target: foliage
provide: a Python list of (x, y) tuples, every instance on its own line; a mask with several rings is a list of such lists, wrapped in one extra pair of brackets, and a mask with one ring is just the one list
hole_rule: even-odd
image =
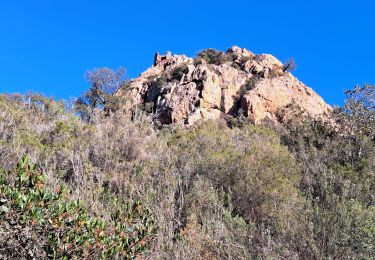
[[(105, 223), (106, 230), (116, 230), (119, 223), (136, 228), (143, 228), (138, 221), (144, 217), (151, 221), (152, 235), (140, 252), (146, 259), (375, 259), (375, 227), (375, 155), (373, 86), (365, 85), (346, 92), (347, 99), (343, 107), (334, 109), (324, 119), (310, 118), (295, 104), (288, 108), (295, 108), (295, 113), (277, 113), (284, 124), (255, 126), (250, 124), (246, 115), (239, 110), (236, 116), (227, 115), (224, 121), (199, 123), (187, 128), (171, 125), (154, 129), (149, 118), (139, 109), (134, 111), (114, 110), (108, 113), (98, 107), (87, 111), (90, 122), (80, 119), (74, 112), (68, 111), (63, 103), (37, 95), (0, 95), (0, 176), (2, 217), (0, 245), (3, 252), (19, 253), (32, 257), (47, 258), (49, 254), (64, 255), (64, 240), (48, 240), (76, 232), (62, 219), (56, 229), (57, 205), (69, 205), (72, 215), (80, 216), (86, 224), (81, 230), (89, 242), (85, 244), (73, 243), (75, 250), (68, 251), (82, 256), (91, 245), (91, 258), (97, 258), (104, 254), (105, 248), (98, 248), (91, 238), (96, 239), (95, 229), (90, 229), (90, 222)], [(25, 154), (39, 163), (32, 176), (43, 176), (43, 186), (35, 184), (18, 189), (16, 174), (12, 166)], [(33, 205), (46, 221), (33, 225), (30, 209), (24, 205), (22, 211), (17, 202), (17, 193), (32, 198)], [(52, 207), (44, 207), (30, 194), (37, 194), (40, 190), (56, 199), (42, 198), (42, 202)], [(69, 193), (52, 192), (54, 187), (66, 186)], [(151, 114), (154, 101), (151, 95), (145, 109)], [(115, 235), (102, 245), (121, 243)], [(155, 88), (166, 86), (153, 78)], [(124, 221), (115, 222), (116, 211)], [(243, 87), (252, 88), (255, 78)], [(175, 75), (178, 79), (182, 74), (179, 68)], [(134, 207), (139, 200), (141, 208)], [(170, 81), (166, 74), (162, 79)]]
[(79, 98), (75, 103), (75, 108), (76, 110), (82, 118), (88, 121), (90, 120), (89, 116), (90, 116), (91, 111), (98, 109), (104, 109), (107, 113), (115, 111), (119, 108), (119, 98), (114, 95), (115, 91), (125, 84), (123, 77), (125, 69), (121, 68), (115, 71), (105, 67), (86, 72), (86, 79), (90, 84), (90, 88), (86, 91), (84, 95)]
[(346, 100), (345, 105), (341, 108), (337, 108), (335, 112), (336, 116), (346, 132), (351, 133), (356, 133), (362, 135), (366, 135), (374, 141), (375, 139), (375, 86), (370, 84), (366, 84), (361, 87), (356, 85), (354, 89), (345, 91), (346, 96)]
[[(1, 196), (1, 226), (5, 226), (4, 222), (13, 225), (27, 226), (31, 228), (30, 232), (37, 236), (43, 244), (43, 250), (42, 257), (52, 258), (100, 258), (116, 258), (121, 257), (129, 259), (141, 254), (146, 248), (147, 240), (155, 233), (155, 223), (148, 209), (144, 209), (139, 201), (127, 203), (119, 198), (107, 198), (113, 201), (114, 210), (109, 222), (96, 218), (92, 218), (83, 204), (78, 201), (70, 201), (66, 199), (65, 187), (58, 187), (52, 192), (45, 188), (44, 177), (40, 172), (35, 164), (31, 163), (26, 155), (17, 165), (17, 169), (6, 176), (9, 180), (3, 179), (0, 186)], [(3, 248), (8, 256), (17, 256), (11, 248), (4, 248), (2, 243)], [(26, 247), (22, 243), (28, 243), (22, 241), (18, 247)], [(3, 242), (9, 246), (13, 241)], [(33, 257), (41, 257), (36, 255)]]
[[(217, 191), (221, 190), (231, 198), (224, 203), (234, 206), (230, 212), (231, 219), (237, 216), (243, 219), (246, 223), (271, 228), (275, 231), (272, 239), (279, 240), (286, 239), (283, 229), (292, 221), (294, 216), (290, 213), (299, 211), (300, 200), (297, 189), (298, 179), (298, 172), (293, 158), (286, 148), (280, 146), (277, 135), (272, 130), (253, 126), (240, 129), (228, 129), (224, 123), (208, 123), (198, 127), (196, 130), (183, 131), (175, 135), (170, 143), (180, 169), (184, 174), (180, 193), (191, 194), (190, 188), (195, 179), (202, 175)], [(181, 222), (185, 224), (189, 217), (184, 214), (182, 209)], [(257, 248), (259, 241), (251, 240), (253, 248)], [(257, 231), (247, 236), (255, 235)], [(249, 244), (241, 246), (249, 247)], [(190, 195), (179, 195), (185, 197)]]
[(181, 80), (184, 75), (188, 73), (189, 70), (186, 64), (182, 64), (184, 65), (181, 65), (173, 69), (173, 71), (171, 73), (171, 77), (176, 80), (179, 81)]
[(226, 54), (228, 57), (229, 61), (233, 61), (232, 62), (231, 66), (236, 69), (239, 70), (246, 71), (245, 68), (247, 66), (245, 66), (247, 62), (252, 60), (253, 58), (253, 56), (244, 56), (239, 58), (236, 54), (227, 52)]
[(254, 89), (256, 84), (260, 79), (260, 77), (256, 75), (247, 80), (244, 85), (242, 85), (239, 91), (239, 96), (241, 96), (250, 90)]
[(284, 72), (287, 71), (292, 71), (296, 69), (296, 65), (294, 60), (295, 59), (291, 58), (289, 59), (285, 62), (284, 62), (283, 66), (283, 70)]
[(286, 65), (281, 66), (279, 65), (275, 65), (271, 68), (270, 68), (268, 76), (270, 78), (274, 78), (282, 76), (285, 72), (285, 68), (284, 66)]
[(205, 62), (209, 64), (220, 65), (230, 61), (230, 57), (228, 56), (223, 52), (213, 49), (207, 49), (197, 54), (196, 62), (199, 62), (200, 60), (204, 60)]
[[(151, 88), (150, 92), (153, 92), (152, 89), (159, 89), (163, 87), (168, 84), (168, 82), (167, 75), (162, 75), (162, 76), (157, 78), (151, 82), (151, 86), (149, 87)], [(152, 95), (151, 93), (150, 95)]]
[(305, 117), (298, 120), (294, 119), (287, 123), (287, 130), (283, 135), (282, 140), (296, 156), (298, 163), (301, 168), (301, 178), (300, 189), (307, 201), (310, 208), (307, 212), (308, 222), (312, 228), (314, 248), (311, 254), (318, 258), (331, 258), (346, 259), (352, 258), (361, 259), (372, 259), (375, 255), (374, 245), (375, 241), (374, 232), (375, 228), (374, 209), (375, 179), (375, 168), (374, 159), (375, 143), (373, 137), (375, 129), (371, 117), (374, 112), (374, 107), (369, 104), (367, 97), (371, 97), (371, 87), (367, 86), (363, 88), (357, 88), (352, 91), (347, 92), (348, 98), (343, 108), (336, 108), (332, 113), (331, 121), (326, 121)]

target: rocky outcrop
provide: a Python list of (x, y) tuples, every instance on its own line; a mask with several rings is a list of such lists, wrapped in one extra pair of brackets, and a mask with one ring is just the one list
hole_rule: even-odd
[(231, 48), (225, 53), (220, 53), (211, 50), (208, 55), (215, 55), (215, 62), (203, 55), (195, 60), (184, 55), (173, 55), (169, 52), (164, 57), (156, 53), (154, 59), (154, 65), (117, 92), (116, 95), (127, 97), (131, 101), (131, 106), (147, 107), (154, 119), (162, 124), (180, 123), (185, 124), (193, 124), (199, 120), (216, 119), (229, 114), (235, 116), (241, 113), (257, 124), (266, 119), (276, 121), (281, 119), (277, 116), (278, 111), (292, 109), (294, 103), (311, 116), (325, 116), (330, 108), (319, 95), (299, 81), (285, 69), (284, 65), (274, 57), (268, 54), (256, 55), (249, 51), (235, 46)]

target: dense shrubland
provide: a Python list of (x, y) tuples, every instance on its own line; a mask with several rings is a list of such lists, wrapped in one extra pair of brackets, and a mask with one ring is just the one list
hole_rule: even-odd
[(155, 229), (154, 220), (150, 216), (149, 210), (143, 208), (139, 201), (132, 201), (126, 202), (120, 197), (104, 192), (100, 198), (101, 203), (106, 207), (110, 217), (106, 220), (89, 216), (86, 207), (77, 200), (69, 201), (64, 186), (58, 186), (52, 191), (47, 190), (44, 184), (44, 177), (38, 169), (36, 164), (30, 163), (28, 157), (24, 156), (17, 165), (16, 169), (2, 175), (0, 184), (1, 198), (1, 227), (3, 232), (1, 242), (4, 256), (15, 258), (29, 257), (44, 258), (113, 258), (134, 258), (143, 251), (150, 235), (154, 234)]
[[(103, 73), (91, 74), (92, 87), (78, 102), (72, 111), (67, 110), (65, 104), (37, 95), (0, 95), (0, 233), (0, 257), (5, 258), (35, 257), (40, 258), (64, 257), (68, 258), (131, 258), (142, 256), (148, 259), (372, 259), (375, 255), (375, 144), (374, 86), (366, 85), (347, 92), (348, 99), (343, 107), (334, 109), (332, 119), (324, 121), (309, 118), (297, 111), (291, 121), (282, 126), (275, 127), (271, 125), (253, 126), (244, 118), (231, 118), (227, 121), (201, 123), (189, 128), (174, 126), (154, 127), (142, 110), (122, 111), (117, 104), (124, 102), (104, 89), (110, 86), (116, 86), (120, 73), (112, 74), (111, 85), (102, 83)], [(83, 222), (78, 225), (83, 228), (78, 232), (65, 217), (68, 215)], [(210, 53), (214, 63), (221, 60), (221, 54)], [(49, 194), (45, 198), (36, 194)], [(67, 187), (63, 193), (60, 187)], [(105, 108), (108, 103), (112, 109)]]

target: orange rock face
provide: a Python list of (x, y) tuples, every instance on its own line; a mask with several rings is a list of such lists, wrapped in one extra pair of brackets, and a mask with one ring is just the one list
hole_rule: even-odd
[(277, 112), (283, 109), (287, 113), (293, 103), (298, 106), (311, 116), (325, 116), (331, 108), (324, 100), (311, 89), (299, 81), (291, 74), (285, 70), (283, 64), (271, 55), (264, 54), (260, 55), (255, 55), (248, 50), (237, 47), (232, 47), (224, 54), (227, 58), (220, 64), (208, 64), (203, 61), (197, 62), (183, 55), (173, 55), (169, 53), (165, 56), (155, 55), (154, 65), (139, 76), (131, 81), (129, 85), (118, 90), (116, 95), (126, 97), (132, 101), (130, 106), (141, 105), (150, 105), (153, 109), (152, 115), (155, 120), (163, 124), (179, 123), (184, 124), (193, 124), (199, 120), (210, 120), (220, 118), (227, 114), (235, 116), (240, 112), (250, 118), (255, 124), (267, 119), (277, 121)]

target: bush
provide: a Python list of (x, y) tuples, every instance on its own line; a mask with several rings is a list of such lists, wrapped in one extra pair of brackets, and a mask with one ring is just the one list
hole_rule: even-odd
[(189, 72), (189, 69), (187, 65), (186, 64), (182, 64), (184, 65), (181, 65), (175, 68), (171, 73), (171, 74), (172, 79), (174, 79), (178, 81), (180, 81), (181, 80), (183, 76)]
[(324, 121), (307, 117), (303, 117), (298, 120), (292, 120), (285, 125), (287, 130), (283, 135), (282, 140), (295, 155), (301, 170), (301, 180), (299, 188), (306, 200), (308, 221), (314, 235), (309, 241), (315, 246), (313, 253), (316, 258), (365, 259), (373, 259), (375, 251), (370, 244), (375, 245), (374, 233), (375, 225), (373, 214), (374, 201), (373, 196), (375, 189), (375, 167), (374, 160), (375, 143), (372, 138), (373, 126), (371, 119), (374, 110), (366, 100), (371, 95), (368, 87), (362, 93), (358, 87), (355, 96), (350, 95), (343, 108), (337, 108), (332, 112), (331, 121)]
[(203, 60), (207, 63), (209, 64), (220, 65), (230, 61), (229, 57), (223, 52), (213, 49), (207, 49), (197, 54), (196, 62), (199, 62), (199, 60)]
[(260, 78), (259, 76), (255, 75), (247, 80), (244, 85), (242, 85), (239, 91), (238, 95), (241, 96), (242, 96), (249, 91), (255, 88), (256, 84), (259, 82)]
[(248, 242), (248, 234), (254, 232), (255, 226), (247, 223), (239, 216), (233, 216), (230, 207), (226, 206), (227, 195), (214, 188), (211, 181), (200, 175), (192, 184), (192, 190), (186, 195), (186, 210), (184, 214), (186, 214), (186, 222), (183, 228), (178, 235), (177, 247), (184, 259), (232, 259), (251, 258), (252, 247)]
[[(47, 258), (89, 258), (116, 258), (120, 257), (127, 258), (132, 258), (143, 253), (150, 238), (155, 232), (155, 223), (148, 209), (144, 209), (139, 202), (126, 203), (119, 198), (108, 198), (114, 201), (111, 217), (109, 221), (91, 217), (85, 206), (78, 201), (70, 201), (66, 199), (65, 187), (58, 187), (52, 192), (45, 188), (44, 177), (40, 172), (35, 164), (31, 163), (26, 155), (18, 164), (16, 170), (5, 176), (1, 175), (0, 191), (1, 196), (0, 221), (2, 230), (6, 232), (6, 236), (1, 238), (1, 251), (2, 257), (22, 258), (26, 257)], [(21, 232), (16, 226), (27, 226), (29, 234), (19, 236)], [(37, 239), (40, 245), (35, 245)], [(28, 251), (22, 249), (28, 247)], [(35, 241), (30, 242), (30, 238)]]
[[(141, 110), (129, 111), (119, 110), (109, 113), (98, 110), (89, 111), (90, 122), (82, 121), (62, 103), (37, 95), (0, 95), (0, 198), (1, 218), (0, 258), (45, 258), (52, 256), (83, 257), (88, 250), (91, 258), (99, 258), (105, 254), (120, 258), (119, 244), (128, 248), (129, 257), (137, 256), (149, 259), (337, 259), (374, 259), (374, 230), (375, 156), (373, 86), (366, 85), (347, 92), (347, 101), (342, 108), (335, 108), (329, 119), (324, 121), (307, 117), (297, 104), (290, 106), (296, 110), (287, 117), (280, 110), (277, 132), (270, 127), (250, 125), (242, 115), (237, 118), (226, 116), (226, 121), (200, 123), (187, 128), (170, 125), (157, 130), (152, 127), (151, 120)], [(116, 234), (127, 227), (134, 229), (128, 239), (145, 236), (134, 248)], [(24, 160), (15, 171), (13, 166), (26, 152), (33, 161), (38, 161), (38, 167)], [(71, 226), (76, 220), (84, 223), (78, 231)], [(153, 231), (147, 236), (143, 228), (150, 224)], [(144, 110), (152, 112), (153, 99)], [(255, 78), (243, 89), (252, 88)], [(68, 193), (59, 187), (67, 187)]]
[[(193, 130), (181, 132), (174, 136), (170, 144), (180, 170), (183, 174), (182, 184), (183, 194), (192, 194), (190, 188), (195, 179), (202, 176), (208, 180), (215, 189), (224, 191), (230, 198), (225, 204), (233, 205), (231, 216), (238, 216), (242, 218), (248, 223), (270, 228), (274, 233), (271, 239), (282, 240), (284, 247), (289, 243), (290, 239), (285, 237), (287, 232), (297, 232), (287, 227), (296, 221), (294, 218), (302, 204), (297, 188), (299, 179), (296, 165), (293, 157), (285, 147), (280, 146), (278, 136), (272, 131), (262, 127), (250, 126), (239, 129), (230, 129), (223, 123), (206, 123)], [(256, 234), (251, 234), (254, 238), (253, 243), (258, 244), (260, 237)], [(187, 221), (182, 219), (182, 223)]]
[(236, 69), (239, 70), (245, 71), (245, 64), (249, 61), (253, 59), (253, 57), (249, 56), (244, 56), (240, 58), (239, 58), (235, 55), (232, 53), (233, 54), (229, 54), (229, 61), (233, 61), (232, 62), (231, 66)]

